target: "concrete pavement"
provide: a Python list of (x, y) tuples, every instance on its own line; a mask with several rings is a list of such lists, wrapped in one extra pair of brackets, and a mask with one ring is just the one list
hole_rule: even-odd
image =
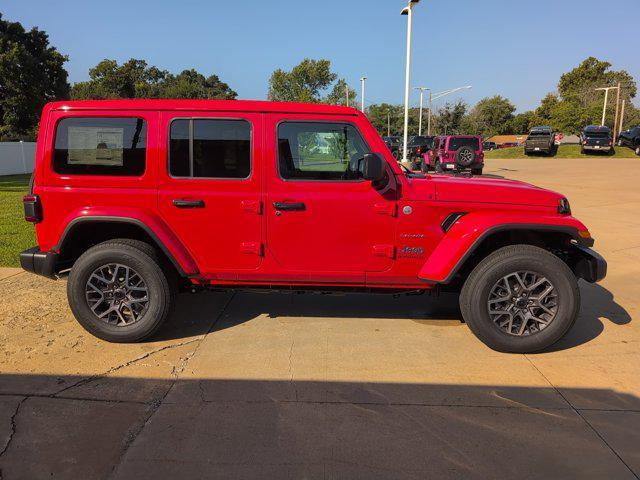
[(65, 285), (24, 273), (0, 274), (0, 478), (266, 478), (639, 478), (640, 469), (640, 327), (637, 320), (640, 265), (640, 194), (636, 185), (640, 172), (640, 160), (534, 158), (521, 160), (490, 160), (485, 171), (559, 190), (569, 197), (575, 215), (586, 223), (596, 238), (596, 248), (609, 262), (609, 275), (599, 286), (581, 283), (582, 309), (578, 322), (566, 338), (547, 352), (534, 355), (501, 355), (483, 346), (461, 322), (454, 295), (437, 298), (357, 295), (338, 296), (254, 293), (181, 295), (174, 315), (153, 341), (135, 345), (109, 345), (88, 335), (77, 325), (66, 304)]

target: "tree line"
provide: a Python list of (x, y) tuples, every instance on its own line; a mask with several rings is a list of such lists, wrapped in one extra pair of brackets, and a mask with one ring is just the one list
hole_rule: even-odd
[[(19, 22), (4, 21), (0, 12), (0, 140), (34, 140), (40, 113), (45, 102), (70, 99), (157, 98), (199, 99), (236, 99), (238, 94), (215, 74), (207, 75), (192, 69), (175, 74), (147, 64), (145, 60), (131, 59), (121, 64), (106, 58), (89, 70), (89, 80), (70, 85), (64, 63), (69, 59), (50, 44), (46, 33), (36, 28), (26, 31)], [(636, 82), (626, 70), (613, 70), (609, 62), (590, 57), (560, 77), (556, 92), (547, 94), (536, 109), (519, 113), (509, 99), (498, 95), (482, 99), (472, 107), (462, 101), (448, 103), (432, 112), (432, 133), (461, 133), (485, 135), (526, 133), (534, 125), (548, 125), (564, 133), (577, 133), (586, 124), (600, 124), (604, 93), (594, 91), (597, 87), (621, 85), (620, 97), (626, 101), (624, 126), (640, 125), (640, 111), (630, 102), (637, 92)], [(273, 100), (359, 106), (357, 90), (332, 70), (330, 60), (306, 58), (290, 70), (276, 69), (269, 79), (268, 99)], [(366, 113), (380, 135), (402, 135), (404, 117), (403, 105), (379, 103), (367, 106)], [(419, 108), (411, 107), (409, 114), (409, 133), (418, 134)], [(610, 96), (606, 124), (613, 127), (615, 94)], [(423, 133), (427, 132), (427, 108), (423, 112)]]

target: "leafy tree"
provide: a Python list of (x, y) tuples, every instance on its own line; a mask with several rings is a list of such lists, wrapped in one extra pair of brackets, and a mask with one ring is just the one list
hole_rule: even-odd
[(275, 70), (272, 74), (269, 81), (269, 91), (268, 96), (270, 100), (304, 102), (316, 103), (321, 101), (321, 94), (325, 90), (337, 79), (337, 74), (330, 71), (330, 61), (325, 59), (316, 60), (305, 58), (301, 63), (297, 65), (289, 72), (279, 69)]
[(536, 120), (535, 112), (531, 111), (527, 111), (521, 113), (514, 116), (511, 122), (511, 131), (516, 134), (522, 133), (526, 133), (533, 127)]
[[(454, 104), (447, 103), (441, 108), (437, 112), (432, 119), (432, 132), (437, 130), (439, 133), (456, 134), (463, 133), (463, 123), (468, 107), (464, 101), (460, 100)], [(423, 120), (423, 133), (425, 130), (425, 120)]]
[(348, 90), (349, 99), (348, 106), (357, 107), (357, 91), (349, 87), (345, 79), (339, 79), (334, 85), (331, 91), (321, 102), (336, 105), (347, 105), (347, 92)]
[(154, 66), (149, 67), (146, 61), (133, 58), (119, 66), (115, 60), (105, 59), (89, 71), (90, 81), (74, 83), (71, 93), (72, 99), (151, 98), (211, 99), (233, 99), (237, 98), (237, 93), (215, 75), (207, 77), (193, 69), (183, 71), (177, 75), (173, 75), (165, 70), (161, 70)]
[(472, 133), (490, 136), (498, 134), (506, 134), (511, 133), (513, 114), (515, 110), (515, 106), (507, 99), (501, 96), (498, 95), (485, 98), (479, 101), (471, 111), (468, 118), (463, 123), (465, 129)]
[(67, 73), (63, 66), (68, 57), (59, 53), (56, 48), (49, 45), (48, 34), (34, 27), (28, 33), (20, 23), (3, 20), (0, 12), (0, 140), (35, 139), (37, 126), (42, 108), (46, 102), (68, 98), (69, 92), (69, 85), (67, 81)]

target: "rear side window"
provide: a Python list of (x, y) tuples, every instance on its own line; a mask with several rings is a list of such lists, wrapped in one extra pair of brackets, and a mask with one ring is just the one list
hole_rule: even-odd
[(449, 139), (449, 150), (456, 151), (460, 148), (464, 146), (472, 148), (474, 151), (479, 150), (479, 138), (454, 138)]
[(251, 172), (251, 127), (250, 122), (243, 120), (209, 119), (176, 119), (171, 122), (169, 138), (169, 170), (172, 177), (227, 178), (244, 179), (249, 177)]
[(356, 128), (348, 123), (300, 122), (283, 122), (278, 127), (278, 151), (279, 171), (282, 179), (317, 180), (354, 180), (362, 178), (362, 161), (369, 149)]
[(62, 174), (97, 175), (130, 176), (141, 176), (145, 170), (147, 126), (145, 120), (140, 118), (120, 117), (72, 117), (62, 119), (57, 125), (54, 145), (53, 168), (55, 172)]

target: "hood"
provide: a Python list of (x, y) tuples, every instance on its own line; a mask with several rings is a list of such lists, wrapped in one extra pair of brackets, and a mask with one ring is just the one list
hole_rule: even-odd
[(557, 207), (559, 200), (564, 197), (558, 193), (523, 182), (512, 180), (483, 177), (462, 177), (439, 175), (434, 175), (425, 180), (435, 184), (435, 198), (439, 201), (485, 203)]

